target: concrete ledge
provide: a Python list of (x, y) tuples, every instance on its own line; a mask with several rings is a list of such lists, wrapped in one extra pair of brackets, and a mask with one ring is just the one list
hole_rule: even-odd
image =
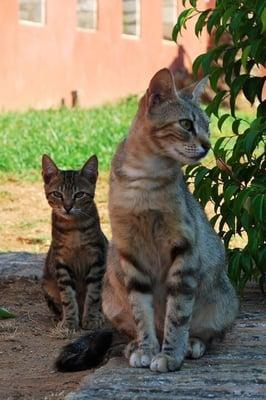
[(18, 277), (23, 277), (40, 279), (42, 275), (42, 270), (44, 263), (45, 258), (45, 254), (35, 254), (24, 252), (11, 252), (7, 253), (0, 253), (0, 277), (1, 279), (5, 278), (6, 279)]

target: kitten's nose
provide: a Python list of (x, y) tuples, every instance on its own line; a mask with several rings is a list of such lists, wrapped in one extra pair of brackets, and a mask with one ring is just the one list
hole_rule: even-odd
[(73, 206), (72, 204), (64, 204), (64, 209), (65, 209), (68, 214), (70, 210), (71, 210)]

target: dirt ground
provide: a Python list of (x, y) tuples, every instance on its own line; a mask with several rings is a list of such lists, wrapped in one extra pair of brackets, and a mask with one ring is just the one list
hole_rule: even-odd
[[(75, 388), (88, 371), (73, 373), (63, 373), (55, 372), (53, 365), (59, 349), (65, 344), (69, 342), (69, 338), (62, 339), (60, 332), (55, 329), (56, 323), (44, 300), (39, 281), (21, 278), (16, 280), (0, 280), (0, 304), (11, 311), (16, 315), (16, 319), (1, 320), (0, 325), (0, 400), (39, 399), (37, 400), (63, 399), (66, 394)], [(80, 332), (74, 335), (79, 336)]]

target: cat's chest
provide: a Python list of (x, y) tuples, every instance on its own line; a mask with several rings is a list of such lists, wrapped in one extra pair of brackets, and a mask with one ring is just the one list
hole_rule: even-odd
[(122, 243), (122, 246), (126, 245), (130, 247), (130, 251), (137, 255), (147, 268), (152, 268), (150, 272), (161, 275), (162, 270), (166, 271), (171, 266), (176, 253), (179, 249), (184, 247), (184, 245), (192, 240), (190, 229), (186, 222), (181, 219), (174, 213), (165, 213), (160, 211), (150, 210), (149, 211), (129, 216), (128, 219), (128, 223), (126, 226), (124, 239), (126, 243)]
[(69, 232), (61, 235), (58, 242), (59, 246), (53, 246), (57, 249), (56, 252), (56, 257), (61, 260), (68, 265), (70, 265), (77, 269), (81, 269), (85, 268), (93, 257), (94, 253), (94, 248), (88, 242), (81, 231), (75, 230), (76, 231)]

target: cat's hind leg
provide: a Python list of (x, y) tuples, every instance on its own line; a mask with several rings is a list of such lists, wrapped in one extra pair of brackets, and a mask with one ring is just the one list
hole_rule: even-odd
[(202, 339), (194, 337), (190, 337), (189, 340), (188, 346), (188, 350), (186, 356), (187, 358), (198, 359), (202, 357), (205, 353), (206, 349), (206, 345)]
[(238, 299), (228, 277), (225, 274), (220, 278), (218, 286), (201, 291), (201, 296), (196, 300), (190, 326), (190, 336), (199, 338), (207, 345), (214, 341), (217, 339), (221, 340), (225, 333), (232, 325), (239, 311), (239, 304)]

